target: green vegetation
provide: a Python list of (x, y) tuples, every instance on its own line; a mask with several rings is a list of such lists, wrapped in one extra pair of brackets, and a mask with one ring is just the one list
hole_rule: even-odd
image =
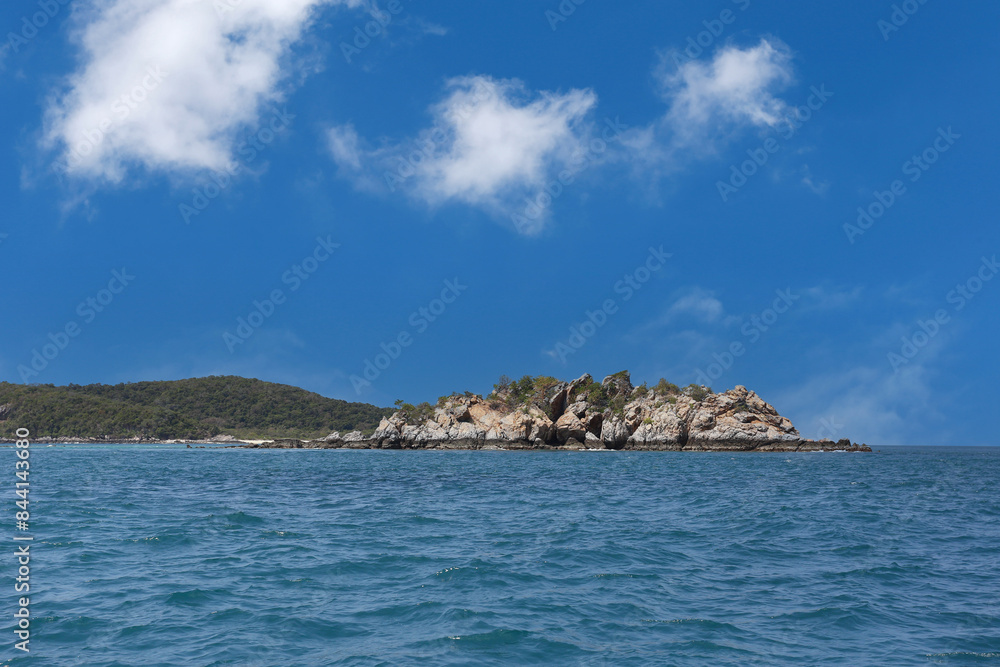
[(680, 388), (675, 384), (668, 382), (662, 377), (654, 388), (654, 392), (658, 395), (663, 396), (667, 396), (673, 394), (680, 394)]
[(536, 405), (543, 409), (548, 409), (547, 401), (549, 391), (559, 383), (557, 379), (547, 376), (538, 376), (533, 378), (527, 374), (519, 380), (515, 381), (503, 374), (494, 386), (494, 391), (486, 398), (496, 407), (504, 405), (511, 410), (532, 405)]
[(696, 384), (692, 384), (685, 388), (684, 392), (690, 397), (697, 402), (701, 402), (706, 398), (713, 393), (711, 388), (706, 388)]
[(608, 408), (609, 398), (601, 383), (595, 382), (578, 386), (573, 394), (577, 399), (581, 399), (598, 408)]
[[(624, 417), (624, 409), (629, 401), (642, 397), (652, 396), (657, 407), (667, 403), (674, 405), (680, 400), (686, 402), (689, 398), (699, 403), (712, 394), (712, 389), (693, 384), (683, 388), (662, 378), (651, 388), (645, 383), (629, 391), (623, 391), (630, 379), (630, 374), (626, 369), (605, 378), (611, 380), (606, 387), (600, 382), (592, 381), (574, 386), (567, 397), (567, 405), (583, 400), (590, 405), (592, 410), (620, 417)], [(521, 411), (528, 414), (532, 407), (539, 409), (552, 418), (552, 400), (556, 394), (555, 387), (567, 384), (550, 376), (523, 376), (517, 380), (502, 374), (493, 387), (493, 391), (485, 397), (491, 409), (507, 412)], [(434, 408), (426, 402), (415, 406), (401, 401), (396, 402), (397, 409), (403, 412), (408, 423), (421, 423), (434, 416)], [(442, 407), (452, 398), (463, 394), (459, 393), (438, 398), (437, 407)], [(467, 391), (463, 395), (470, 398), (473, 394)]]
[[(623, 416), (625, 406), (630, 398), (621, 394), (612, 396), (609, 392), (611, 385), (606, 389), (601, 383), (593, 382), (576, 387), (570, 400), (584, 400), (599, 411), (609, 411), (614, 415)], [(624, 379), (626, 371), (615, 376)]]
[(0, 384), (0, 406), (10, 405), (10, 412), (0, 424), (0, 435), (11, 436), (17, 427), (29, 428), (35, 437), (108, 437), (115, 440), (140, 437), (163, 439), (202, 439), (225, 433), (241, 438), (320, 438), (332, 432), (358, 430), (371, 434), (382, 417), (392, 413), (391, 409), (327, 398), (295, 387), (230, 376), (175, 381), (106, 385), (69, 386)]
[[(694, 384), (684, 389), (662, 378), (651, 388), (645, 383), (633, 389), (631, 393), (620, 392), (616, 382), (610, 382), (606, 388), (602, 383), (594, 381), (574, 387), (568, 398), (568, 402), (585, 401), (599, 411), (609, 412), (614, 415), (623, 416), (625, 404), (630, 400), (651, 395), (675, 405), (679, 397), (688, 396), (700, 402), (712, 392)], [(518, 380), (502, 375), (487, 398), (492, 408), (497, 409), (505, 408), (509, 410), (526, 409), (532, 404), (549, 414), (553, 388), (560, 384), (559, 380), (546, 376), (532, 377), (527, 375)], [(630, 374), (626, 369), (608, 377), (614, 381), (630, 381)]]
[[(404, 402), (401, 398), (394, 403), (397, 410), (404, 412), (407, 422), (411, 424), (419, 424), (433, 417), (435, 413), (435, 407), (430, 405), (428, 402), (423, 402), (415, 406)], [(443, 402), (439, 399), (438, 405), (442, 406)]]

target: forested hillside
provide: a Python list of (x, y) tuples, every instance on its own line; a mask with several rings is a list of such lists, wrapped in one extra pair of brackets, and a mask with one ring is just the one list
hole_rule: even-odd
[(372, 431), (383, 416), (393, 411), (368, 404), (331, 399), (295, 387), (230, 376), (186, 380), (108, 385), (65, 386), (0, 384), (0, 436), (8, 437), (19, 427), (28, 428), (34, 436), (87, 437), (182, 439), (200, 439), (226, 433), (245, 438), (266, 438), (283, 437), (312, 438), (324, 436), (333, 431)]

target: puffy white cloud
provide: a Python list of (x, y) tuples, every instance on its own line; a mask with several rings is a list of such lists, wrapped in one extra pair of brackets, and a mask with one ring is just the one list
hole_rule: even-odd
[(775, 404), (794, 422), (804, 436), (816, 438), (824, 437), (832, 439), (847, 438), (872, 445), (938, 444), (947, 440), (932, 441), (943, 434), (931, 431), (929, 424), (938, 413), (931, 399), (930, 383), (932, 374), (924, 360), (918, 360), (893, 373), (888, 364), (873, 366), (859, 366), (812, 377), (780, 394)]
[(62, 152), (58, 164), (73, 175), (114, 182), (122, 181), (130, 167), (138, 165), (152, 171), (180, 171), (224, 168), (231, 160), (237, 130), (255, 123), (264, 105), (281, 101), (282, 60), (322, 5), (362, 6), (362, 0), (95, 0), (77, 11), (80, 65), (69, 77), (65, 89), (50, 102), (46, 114), (45, 144)]
[[(482, 78), (451, 81), (452, 94), (436, 108), (437, 129), (443, 129), (448, 144), (446, 150), (438, 151), (420, 172), (420, 190), (429, 201), (455, 198), (473, 204), (491, 203), (499, 193), (512, 187), (540, 187), (554, 164), (567, 164), (582, 144), (578, 124), (596, 103), (596, 96), (588, 91), (575, 90), (563, 95), (545, 92), (535, 101), (519, 105), (517, 100), (525, 93), (519, 84), (508, 81), (501, 82)], [(432, 130), (424, 138), (431, 140), (435, 134)]]
[(791, 55), (786, 46), (764, 39), (755, 47), (743, 49), (731, 45), (718, 50), (710, 62), (692, 61), (680, 65), (674, 73), (660, 72), (660, 83), (671, 108), (664, 119), (678, 141), (687, 142), (703, 139), (706, 134), (728, 125), (747, 126), (778, 126), (789, 111), (787, 105), (773, 94), (792, 82)]
[(699, 288), (695, 288), (680, 297), (668, 308), (667, 317), (671, 320), (680, 315), (688, 315), (707, 322), (715, 322), (724, 314), (723, 304), (716, 298), (712, 292)]
[(666, 56), (654, 75), (668, 109), (662, 116), (648, 125), (630, 130), (622, 139), (626, 159), (632, 161), (637, 176), (644, 180), (651, 178), (655, 182), (661, 177), (678, 171), (694, 160), (716, 152), (746, 129), (779, 127), (793, 113), (792, 108), (775, 95), (793, 81), (792, 57), (788, 48), (776, 40), (763, 39), (755, 46), (744, 48), (731, 45), (719, 48), (710, 58), (679, 63)]
[(343, 173), (365, 189), (403, 190), (433, 206), (460, 201), (501, 215), (509, 213), (526, 196), (536, 194), (562, 169), (579, 169), (591, 131), (586, 119), (598, 100), (591, 90), (572, 90), (565, 93), (543, 92), (531, 95), (520, 82), (476, 76), (451, 79), (445, 99), (431, 108), (433, 123), (413, 141), (374, 148), (365, 145), (351, 125), (335, 127), (328, 131), (329, 150)]

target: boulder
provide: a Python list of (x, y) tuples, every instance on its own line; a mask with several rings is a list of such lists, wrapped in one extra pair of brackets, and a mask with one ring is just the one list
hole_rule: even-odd
[(586, 415), (582, 418), (588, 433), (600, 438), (602, 434), (602, 429), (604, 421), (604, 414), (599, 412), (596, 412)]
[(586, 425), (577, 415), (570, 411), (567, 412), (555, 422), (556, 438), (561, 443), (565, 443), (571, 440), (581, 441), (585, 438), (587, 431)]
[[(406, 420), (399, 411), (390, 417), (383, 417), (379, 425), (376, 429), (372, 436), (372, 440), (381, 445), (387, 443), (392, 444), (401, 442), (403, 429), (406, 424)], [(349, 434), (343, 438), (345, 442), (350, 442), (349, 437), (353, 434)]]
[(601, 437), (606, 448), (613, 449), (621, 449), (625, 444), (630, 434), (627, 424), (620, 418), (614, 417), (603, 425)]

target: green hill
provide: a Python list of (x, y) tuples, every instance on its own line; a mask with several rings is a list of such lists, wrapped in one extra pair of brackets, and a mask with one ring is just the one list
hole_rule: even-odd
[(0, 436), (10, 437), (18, 426), (28, 428), (34, 437), (93, 437), (108, 436), (115, 438), (201, 439), (221, 434), (229, 434), (244, 438), (318, 438), (335, 431), (359, 430), (368, 433), (376, 427), (382, 416), (393, 413), (391, 409), (327, 398), (295, 387), (230, 376), (214, 377), (187, 380), (106, 385), (69, 386), (0, 384)]

